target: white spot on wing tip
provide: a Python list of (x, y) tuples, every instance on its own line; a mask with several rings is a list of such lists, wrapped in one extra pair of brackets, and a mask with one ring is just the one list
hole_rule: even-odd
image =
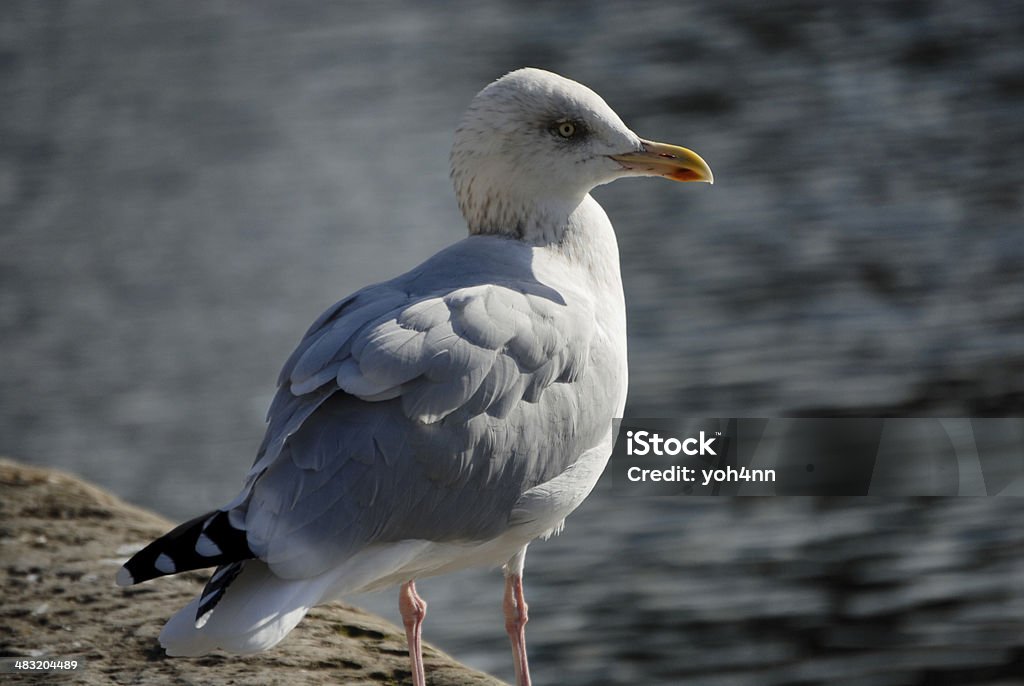
[(118, 586), (123, 587), (129, 586), (135, 583), (133, 576), (127, 567), (121, 567), (118, 572), (116, 578), (116, 582)]
[(202, 629), (207, 623), (212, 615), (212, 611), (208, 611), (196, 619), (193, 626), (197, 629)]
[(214, 557), (222, 554), (221, 548), (205, 534), (201, 534), (198, 538), (195, 549), (198, 554), (204, 557)]
[(176, 572), (176, 566), (172, 558), (165, 554), (160, 554), (155, 561), (154, 566), (157, 570), (165, 574), (172, 574)]

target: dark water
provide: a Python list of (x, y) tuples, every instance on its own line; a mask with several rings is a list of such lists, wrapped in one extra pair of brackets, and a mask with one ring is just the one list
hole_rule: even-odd
[[(630, 315), (631, 413), (635, 416), (773, 416), (795, 413), (997, 416), (1024, 412), (1024, 5), (1014, 2), (813, 3), (805, 2), (474, 4), (22, 2), (0, 10), (0, 453), (70, 469), (177, 519), (229, 500), (257, 445), (277, 369), (312, 318), (348, 291), (406, 269), (464, 233), (446, 175), (452, 126), (473, 94), (495, 77), (524, 64), (549, 68), (594, 87), (640, 135), (692, 147), (716, 170), (714, 188), (622, 181), (596, 192), (618, 229)], [(565, 536), (533, 547), (527, 572), (532, 603), (531, 648), (538, 684), (1010, 684), (1024, 672), (1024, 503), (1016, 498), (821, 501), (793, 498), (704, 501), (613, 497), (604, 485), (572, 518)], [(432, 603), (427, 636), (474, 665), (511, 677), (499, 613), (500, 575), (469, 572), (423, 584)]]

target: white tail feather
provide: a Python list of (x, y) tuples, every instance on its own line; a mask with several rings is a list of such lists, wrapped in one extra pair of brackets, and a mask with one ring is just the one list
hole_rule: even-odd
[[(415, 578), (431, 575), (455, 559), (484, 563), (508, 559), (524, 542), (518, 539), (502, 545), (502, 538), (487, 545), (442, 544), (419, 540), (412, 540), (368, 546), (338, 566), (317, 577), (305, 579), (281, 579), (261, 560), (248, 560), (237, 577), (232, 581), (205, 623), (196, 628), (196, 612), (201, 598), (196, 598), (169, 620), (158, 638), (169, 656), (198, 656), (217, 650), (246, 654), (267, 650), (281, 641), (301, 620), (311, 607), (347, 594), (380, 589)], [(496, 545), (500, 548), (496, 554), (489, 549)]]
[(158, 638), (169, 656), (197, 656), (219, 649), (241, 654), (253, 653), (269, 649), (282, 640), (301, 620), (310, 608), (319, 603), (329, 583), (329, 577), (324, 576), (303, 580), (285, 580), (274, 575), (264, 563), (254, 560), (246, 563), (244, 569), (231, 584), (206, 623), (200, 629), (195, 626), (199, 597), (171, 617)]

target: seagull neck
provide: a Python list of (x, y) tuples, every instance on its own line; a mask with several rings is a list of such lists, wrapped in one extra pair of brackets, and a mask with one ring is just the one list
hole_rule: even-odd
[(581, 267), (599, 287), (607, 286), (621, 293), (621, 281), (617, 240), (611, 223), (600, 204), (588, 194), (583, 199), (569, 216), (559, 241), (551, 246), (567, 260)]
[(587, 200), (594, 203), (588, 194), (580, 198), (549, 197), (539, 202), (535, 199), (516, 203), (509, 200), (483, 204), (482, 211), (476, 216), (469, 217), (469, 231), (471, 235), (494, 235), (511, 237), (534, 246), (553, 246), (561, 244), (572, 234), (586, 225), (585, 213), (589, 210)]

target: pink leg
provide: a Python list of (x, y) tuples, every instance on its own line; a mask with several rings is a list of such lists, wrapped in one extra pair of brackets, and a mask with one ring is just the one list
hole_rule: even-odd
[(413, 683), (414, 686), (426, 686), (424, 669), (422, 657), (421, 630), (422, 624), (426, 615), (427, 603), (416, 593), (414, 581), (409, 581), (401, 586), (399, 598), (399, 607), (406, 633), (409, 653), (411, 662)]
[(516, 686), (531, 686), (528, 663), (525, 642), (525, 626), (528, 620), (528, 606), (525, 601), (521, 573), (515, 573), (506, 576), (505, 592), (503, 606), (505, 618), (505, 626), (512, 644), (516, 681)]

